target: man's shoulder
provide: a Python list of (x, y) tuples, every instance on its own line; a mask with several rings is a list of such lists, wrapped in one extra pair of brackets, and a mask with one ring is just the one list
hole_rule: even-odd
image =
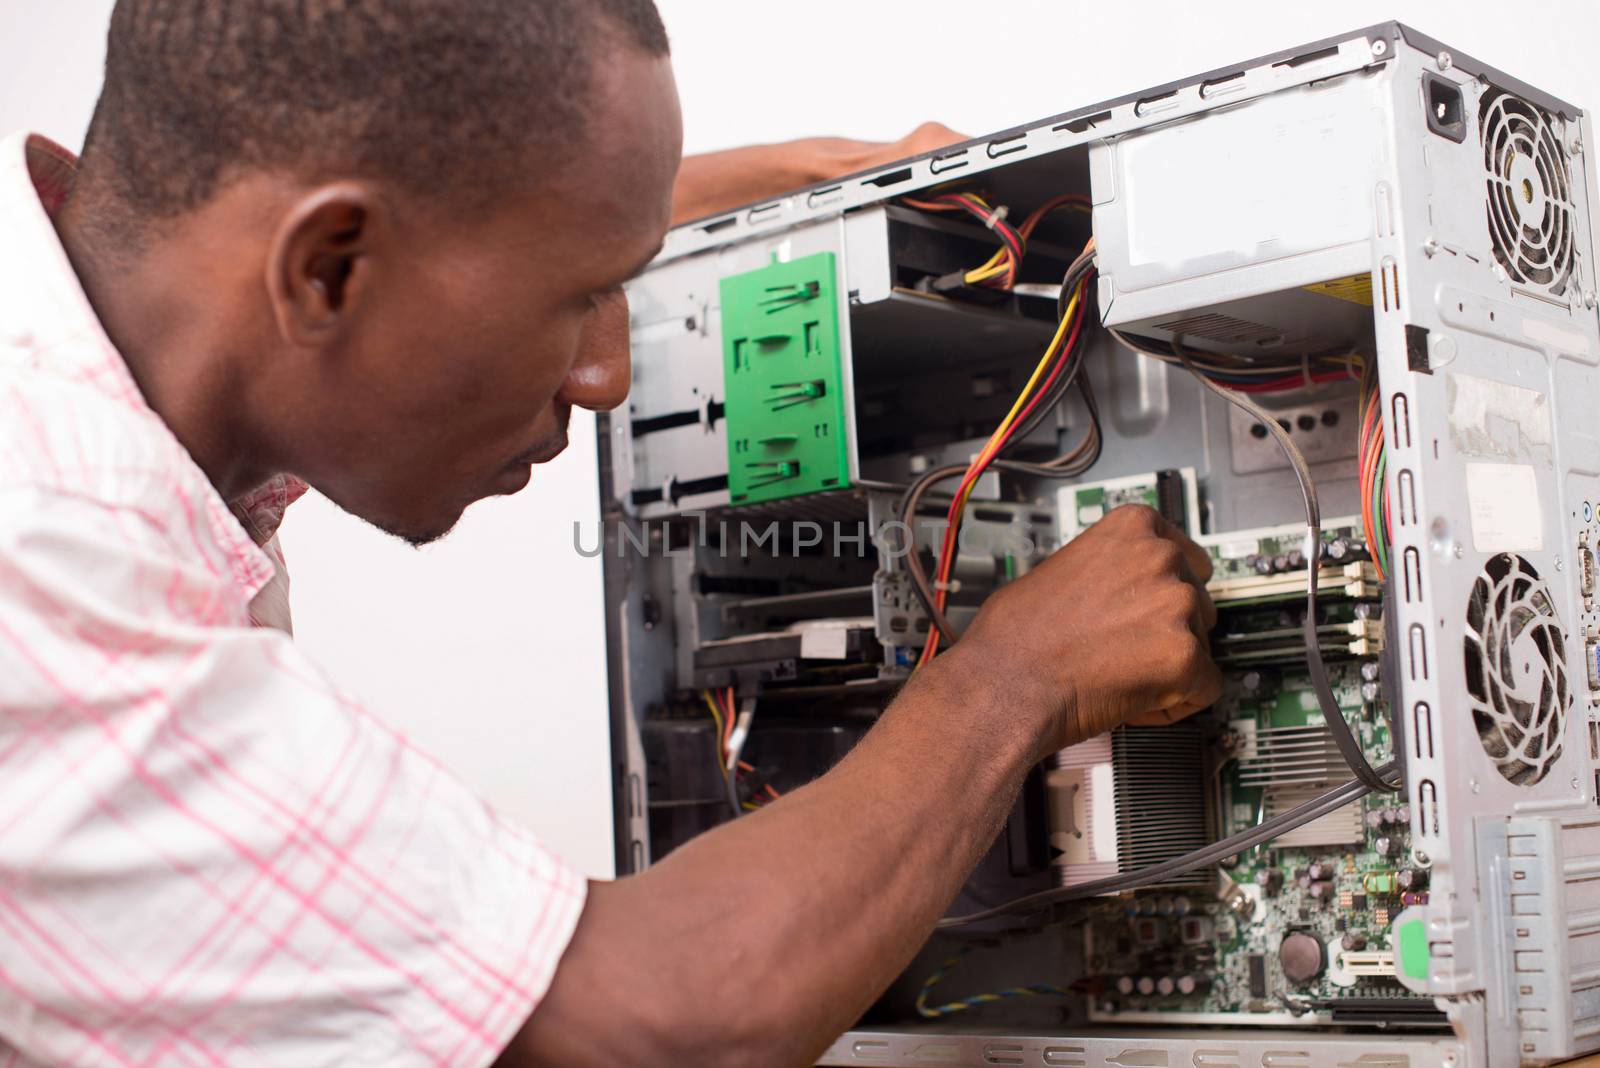
[(105, 393), (94, 384), (47, 368), (49, 353), (36, 353), (0, 337), (0, 409), (7, 413), (0, 421), (0, 489), (25, 488), (86, 498), (114, 507), (165, 509), (179, 483), (192, 476), (184, 467), (193, 464), (152, 411), (135, 408)]

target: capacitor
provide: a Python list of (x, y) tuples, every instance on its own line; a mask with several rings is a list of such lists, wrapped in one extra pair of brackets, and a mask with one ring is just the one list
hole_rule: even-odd
[(1343, 560), (1351, 554), (1351, 543), (1345, 538), (1335, 538), (1328, 543), (1327, 549), (1329, 557), (1336, 561)]
[(1120, 995), (1125, 996), (1130, 996), (1134, 993), (1135, 987), (1135, 979), (1130, 976), (1124, 975), (1117, 978), (1115, 984), (1115, 988)]
[(1313, 882), (1325, 880), (1330, 878), (1335, 874), (1332, 866), (1321, 862), (1313, 862), (1306, 871), (1309, 877)]
[(1427, 873), (1424, 869), (1406, 868), (1398, 872), (1396, 876), (1396, 884), (1403, 891), (1420, 890), (1427, 884)]
[(1177, 981), (1177, 989), (1179, 994), (1183, 996), (1189, 996), (1206, 991), (1211, 986), (1211, 980), (1209, 976), (1191, 974), (1181, 975)]
[(1332, 899), (1335, 893), (1333, 882), (1328, 881), (1312, 882), (1308, 892), (1312, 899), (1319, 902), (1326, 902)]
[(1302, 986), (1321, 975), (1325, 966), (1324, 948), (1321, 941), (1304, 931), (1294, 931), (1285, 936), (1280, 944), (1278, 958), (1279, 967), (1288, 982), (1296, 986)]
[(1255, 882), (1265, 895), (1275, 895), (1282, 890), (1284, 879), (1281, 870), (1274, 868), (1262, 868), (1255, 873)]
[(1265, 575), (1269, 575), (1273, 573), (1273, 559), (1268, 556), (1256, 556), (1249, 558), (1251, 565), (1258, 574)]
[(1175, 905), (1174, 898), (1170, 896), (1162, 896), (1156, 900), (1155, 906), (1157, 915), (1164, 917), (1172, 917), (1175, 913)]
[(1136, 987), (1137, 993), (1142, 996), (1149, 996), (1153, 994), (1155, 989), (1155, 982), (1153, 978), (1149, 976), (1142, 976), (1137, 980)]
[(1139, 902), (1138, 911), (1138, 915), (1149, 917), (1157, 914), (1157, 904), (1154, 898), (1144, 898)]
[(1162, 997), (1171, 997), (1174, 993), (1176, 989), (1176, 981), (1172, 976), (1163, 975), (1157, 980), (1156, 987), (1157, 994)]
[(1181, 918), (1187, 915), (1190, 911), (1192, 906), (1190, 900), (1185, 896), (1179, 895), (1171, 898), (1172, 908), (1172, 915)]
[(1392, 821), (1398, 825), (1409, 825), (1411, 821), (1411, 812), (1409, 806), (1400, 806), (1385, 810), (1393, 814)]
[(1364, 935), (1353, 932), (1348, 932), (1341, 938), (1341, 946), (1344, 951), (1359, 951), (1365, 948), (1367, 941)]
[(1261, 689), (1262, 679), (1260, 672), (1250, 671), (1243, 674), (1240, 678), (1240, 686), (1242, 691), (1247, 694), (1255, 694)]
[(1272, 561), (1272, 565), (1274, 573), (1286, 571), (1290, 568), (1289, 560), (1287, 554), (1279, 554), (1274, 557)]
[(1312, 880), (1309, 874), (1302, 870), (1302, 874), (1298, 875), (1296, 881), (1302, 891), (1308, 891), (1312, 884)]
[(1377, 837), (1373, 842), (1373, 850), (1380, 855), (1385, 856), (1392, 855), (1395, 851), (1395, 841), (1390, 837), (1385, 835)]
[(1370, 704), (1376, 702), (1380, 696), (1381, 690), (1379, 683), (1375, 682), (1363, 682), (1360, 689), (1363, 702)]
[(1292, 549), (1286, 555), (1286, 562), (1289, 569), (1299, 569), (1305, 565), (1305, 554), (1299, 549)]
[(1369, 660), (1361, 662), (1360, 671), (1361, 678), (1365, 681), (1377, 681), (1380, 675), (1380, 666), (1378, 662), (1374, 660)]
[(1375, 830), (1382, 826), (1384, 821), (1384, 810), (1380, 808), (1376, 808), (1367, 811), (1365, 815), (1365, 823), (1368, 828)]

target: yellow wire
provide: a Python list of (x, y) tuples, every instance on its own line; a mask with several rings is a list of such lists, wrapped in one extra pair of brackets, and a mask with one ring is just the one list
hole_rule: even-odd
[[(1081, 285), (1074, 289), (1064, 314), (1052, 339), (1039, 363), (1008, 414), (993, 434), (968, 470), (986, 465), (1000, 442), (1025, 406), (1035, 387), (1052, 361), (1058, 347), (1063, 341), (1076, 309), (1082, 289)], [(960, 495), (955, 513), (958, 517), (963, 511), (977, 480), (972, 480)]]
[(712, 715), (716, 729), (716, 735), (714, 741), (714, 748), (716, 752), (718, 769), (726, 776), (723, 760), (722, 745), (723, 732), (722, 727), (722, 716), (716, 704), (709, 691), (702, 690), (702, 695)]

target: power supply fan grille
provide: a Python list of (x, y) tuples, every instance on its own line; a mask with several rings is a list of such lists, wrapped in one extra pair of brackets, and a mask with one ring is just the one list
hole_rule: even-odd
[(1484, 147), (1487, 178), (1487, 216), (1494, 256), (1513, 281), (1560, 296), (1567, 290), (1574, 267), (1574, 209), (1568, 163), (1552, 117), (1517, 97), (1495, 90), (1486, 93), (1480, 104), (1480, 132)]
[(1571, 699), (1564, 661), (1564, 639), (1550, 592), (1530, 563), (1520, 556), (1503, 553), (1492, 558), (1474, 584), (1467, 608), (1464, 648), (1467, 688), (1481, 744), (1504, 777), (1513, 783), (1529, 786), (1542, 780), (1561, 756), (1563, 735)]

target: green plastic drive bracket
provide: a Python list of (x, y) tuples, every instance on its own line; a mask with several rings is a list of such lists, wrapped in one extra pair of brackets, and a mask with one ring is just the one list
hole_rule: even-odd
[(849, 461), (845, 428), (835, 255), (824, 252), (721, 279), (720, 290), (730, 499), (733, 504), (748, 504), (843, 488), (849, 485)]

